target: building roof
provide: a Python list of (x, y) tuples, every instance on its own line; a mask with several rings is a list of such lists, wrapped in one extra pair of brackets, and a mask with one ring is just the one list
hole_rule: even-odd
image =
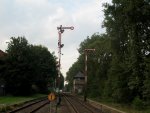
[(0, 51), (0, 57), (2, 57), (6, 55), (6, 53), (1, 50)]
[(84, 74), (80, 72), (79, 72), (73, 77), (76, 78), (84, 78)]

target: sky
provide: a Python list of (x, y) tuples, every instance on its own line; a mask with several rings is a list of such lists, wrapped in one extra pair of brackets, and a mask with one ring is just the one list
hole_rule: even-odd
[(58, 33), (57, 29), (61, 24), (63, 27), (67, 27), (74, 26), (74, 30), (68, 30), (70, 29), (65, 30), (63, 34), (62, 35), (62, 42), (65, 46), (61, 49), (63, 54), (61, 58), (61, 71), (65, 77), (68, 70), (77, 59), (79, 55), (77, 49), (78, 49), (81, 42), (85, 40), (87, 36), (91, 36), (93, 34), (98, 32), (100, 33), (104, 33), (105, 29), (101, 27), (104, 19), (104, 16), (102, 4), (108, 2), (110, 3), (111, 0), (0, 0), (0, 49), (4, 51), (7, 49), (7, 43), (5, 43), (10, 41), (10, 37), (14, 37), (23, 36), (27, 39), (30, 44), (41, 45), (42, 45), (48, 48), (50, 52), (55, 52), (55, 55), (58, 56)]

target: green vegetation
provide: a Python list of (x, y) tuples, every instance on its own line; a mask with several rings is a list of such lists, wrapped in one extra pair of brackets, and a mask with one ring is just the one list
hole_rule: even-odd
[(4, 96), (0, 97), (0, 112), (6, 112), (6, 111), (14, 109), (14, 107), (19, 106), (28, 101), (38, 98), (47, 96), (48, 95), (40, 94), (35, 94), (37, 95), (27, 96), (29, 97), (25, 96), (21, 96), (17, 97), (13, 96)]
[(102, 26), (106, 28), (106, 34), (95, 34), (81, 42), (80, 46), (78, 50), (80, 55), (77, 61), (72, 65), (67, 73), (66, 79), (69, 83), (67, 87), (71, 89), (73, 84), (73, 77), (80, 71), (84, 72), (84, 49), (95, 48), (96, 50), (94, 53), (88, 52), (88, 97), (97, 98), (104, 100), (108, 100), (113, 103), (117, 103), (126, 105), (130, 105), (132, 109), (133, 108), (138, 110), (142, 110), (147, 108), (147, 106), (150, 106), (150, 12), (150, 1), (146, 0), (112, 0), (111, 4), (105, 3), (104, 8), (105, 18)]
[(125, 104), (121, 104), (108, 101), (109, 100), (105, 101), (107, 100), (101, 100), (100, 98), (100, 100), (96, 98), (97, 99), (91, 99), (99, 102), (102, 104), (115, 108), (121, 110), (121, 111), (125, 111), (127, 113), (150, 113), (150, 107), (148, 107), (144, 109), (138, 110), (140, 109), (133, 108), (133, 106)]
[[(48, 85), (51, 89), (54, 85), (55, 80), (57, 77), (57, 75), (56, 58), (53, 53), (50, 53), (46, 47), (39, 45), (35, 45), (29, 44), (27, 40), (23, 37), (17, 37), (19, 38), (12, 37), (8, 43), (7, 54), (5, 57), (1, 57), (0, 60), (0, 80), (1, 82), (2, 80), (5, 85), (5, 90), (6, 94), (9, 94), (18, 96), (22, 96), (31, 95), (37, 93), (47, 93), (48, 91)], [(63, 79), (63, 75), (61, 78)], [(63, 81), (64, 80), (60, 81), (63, 82)]]
[(16, 104), (24, 102), (35, 99), (41, 97), (47, 96), (48, 95), (40, 94), (35, 94), (37, 95), (30, 96), (26, 97), (28, 96), (21, 96), (17, 97), (13, 96), (4, 96), (0, 97), (0, 106), (3, 105), (9, 105)]

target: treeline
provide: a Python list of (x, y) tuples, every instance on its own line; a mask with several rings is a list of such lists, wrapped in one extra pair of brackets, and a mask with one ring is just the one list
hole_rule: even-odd
[(27, 40), (23, 37), (17, 37), (19, 38), (12, 37), (8, 43), (8, 46), (6, 52), (7, 55), (5, 57), (1, 58), (0, 59), (0, 83), (1, 81), (4, 85), (5, 83), (5, 89), (7, 94), (18, 95), (29, 95), (35, 93), (46, 93), (48, 90), (48, 86), (51, 87), (55, 86), (54, 85), (54, 82), (57, 77), (56, 58), (53, 53), (50, 53), (46, 47), (39, 45), (35, 45), (29, 44)]
[(104, 8), (105, 18), (102, 26), (106, 28), (106, 34), (95, 34), (85, 40), (80, 44), (79, 51), (80, 55), (78, 59), (72, 66), (67, 73), (66, 79), (68, 80), (70, 89), (72, 86), (73, 76), (79, 71), (84, 71), (84, 55), (83, 51), (87, 48), (94, 48), (97, 50), (94, 52), (89, 52), (88, 55), (88, 96), (95, 97), (120, 103), (125, 103), (132, 104), (136, 107), (140, 109), (145, 105), (150, 105), (150, 0), (112, 0), (111, 4), (105, 3)]

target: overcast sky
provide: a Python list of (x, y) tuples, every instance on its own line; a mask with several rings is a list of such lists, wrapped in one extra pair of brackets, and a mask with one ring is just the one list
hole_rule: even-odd
[(62, 49), (62, 53), (64, 54), (62, 57), (62, 68), (61, 70), (64, 76), (66, 76), (66, 73), (71, 65), (76, 61), (78, 57), (78, 53), (77, 48), (79, 48), (79, 44), (88, 36), (90, 36), (94, 33), (98, 32), (104, 34), (105, 30), (101, 28), (101, 27), (104, 17), (102, 4), (106, 2), (110, 2), (112, 0), (0, 0), (0, 49), (4, 51), (6, 50), (7, 46), (6, 42), (10, 40), (10, 36), (11, 37), (25, 36), (27, 40), (28, 40), (30, 44), (40, 44), (45, 46), (49, 49), (50, 53), (54, 51), (56, 56), (58, 56), (58, 34), (57, 27), (61, 25), (68, 27), (73, 26), (74, 26), (74, 30), (65, 30), (65, 31), (62, 36), (62, 43), (65, 45)]

